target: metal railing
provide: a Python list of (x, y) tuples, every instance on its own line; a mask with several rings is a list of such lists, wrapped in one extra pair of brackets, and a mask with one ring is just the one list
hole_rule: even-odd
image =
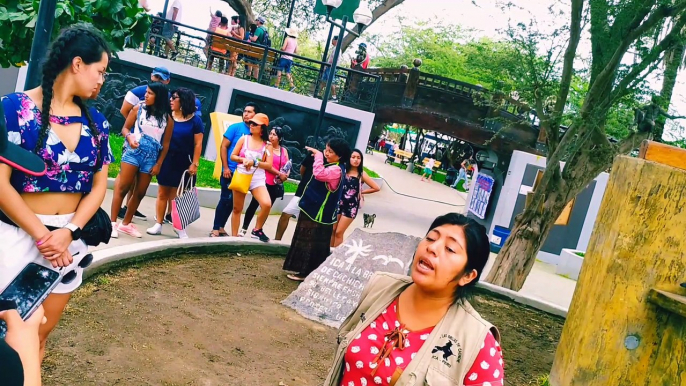
[[(292, 75), (295, 88), (292, 92), (321, 99), (326, 82), (323, 76), (331, 66), (329, 63), (285, 52), (251, 42), (237, 39), (151, 15), (153, 22), (143, 45), (134, 48), (141, 52), (220, 73), (228, 73), (228, 61), (224, 58), (215, 57), (208, 69), (208, 56), (211, 52), (207, 42), (209, 36), (225, 39), (250, 46), (256, 51), (263, 52), (261, 59), (239, 55), (235, 77), (257, 82), (264, 85), (276, 87), (279, 69), (278, 64), (281, 54), (293, 57)], [(380, 76), (357, 70), (336, 66), (333, 74), (334, 78), (332, 94), (336, 96), (339, 104), (367, 111), (374, 111), (380, 83)], [(175, 27), (171, 38), (176, 52), (166, 49), (166, 39), (163, 34), (166, 25)], [(291, 90), (286, 74), (282, 74), (279, 87), (286, 90)], [(202, 32), (206, 37), (195, 36), (180, 30), (179, 27), (188, 30)], [(273, 44), (280, 39), (274, 36)], [(257, 77), (253, 76), (257, 71)]]

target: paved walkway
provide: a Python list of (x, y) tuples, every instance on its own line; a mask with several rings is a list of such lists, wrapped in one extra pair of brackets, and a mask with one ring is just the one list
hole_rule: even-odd
[[(377, 214), (374, 226), (369, 232), (396, 232), (423, 237), (433, 220), (438, 216), (451, 211), (463, 212), (466, 195), (437, 182), (420, 182), (420, 176), (383, 163), (386, 155), (365, 155), (365, 165), (383, 176), (387, 183), (380, 192), (367, 196), (361, 212)], [(554, 274), (554, 267), (537, 261), (530, 275), (520, 293), (541, 300), (566, 308), (570, 305), (576, 282)], [(145, 234), (145, 229), (153, 224), (155, 199), (147, 196), (143, 201), (139, 210), (150, 218), (146, 221), (133, 220), (143, 234), (142, 242), (176, 237), (170, 225), (165, 225), (161, 236), (152, 236)], [(187, 231), (190, 237), (206, 237), (211, 229), (214, 217), (214, 209), (201, 208), (201, 219), (189, 227)], [(107, 248), (134, 243), (138, 240), (125, 235), (120, 235), (119, 239), (112, 239), (108, 245), (97, 248)], [(270, 237), (274, 237), (278, 216), (270, 216), (263, 230)], [(292, 220), (284, 236), (284, 241), (288, 242), (292, 237), (296, 222)], [(358, 216), (349, 229), (348, 234), (358, 227), (363, 227), (363, 216)], [(103, 207), (109, 212), (112, 193), (109, 189)], [(492, 264), (496, 255), (492, 254), (484, 276)], [(428, 201), (417, 197), (425, 198), (434, 201)]]

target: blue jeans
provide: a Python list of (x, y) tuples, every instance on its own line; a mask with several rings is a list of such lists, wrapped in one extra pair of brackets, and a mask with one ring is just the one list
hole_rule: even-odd
[(220, 199), (215, 210), (215, 214), (214, 221), (213, 230), (219, 230), (220, 228), (224, 228), (232, 212), (233, 208), (233, 196), (232, 191), (228, 188), (231, 182), (231, 178), (226, 179), (222, 176), (220, 179), (221, 191), (220, 195)]
[(149, 174), (154, 166), (156, 164), (162, 147), (161, 144), (151, 137), (147, 135), (143, 134), (140, 139), (138, 148), (134, 149), (131, 148), (127, 140), (125, 143), (124, 150), (121, 161), (128, 164), (138, 167), (139, 171), (143, 173)]
[[(452, 186), (450, 187), (454, 188), (458, 185), (459, 181), (464, 180), (466, 184), (468, 182), (465, 169), (461, 168), (459, 171), (458, 177)], [(463, 185), (465, 189), (465, 190), (469, 188), (468, 187)]]

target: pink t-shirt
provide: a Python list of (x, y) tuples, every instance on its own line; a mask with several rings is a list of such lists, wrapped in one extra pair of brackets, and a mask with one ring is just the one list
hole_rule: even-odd
[[(273, 159), (272, 163), (273, 167), (277, 170), (281, 170), (282, 167), (285, 166), (288, 161), (288, 155), (286, 150), (284, 147), (280, 147), (280, 155), (273, 154)], [(275, 181), (276, 175), (267, 170), (266, 173), (266, 183), (269, 185), (274, 185)]]
[(333, 165), (326, 167), (324, 165), (324, 159), (323, 154), (320, 152), (315, 155), (314, 159), (313, 168), (313, 175), (316, 180), (327, 183), (327, 186), (330, 191), (335, 191), (340, 183), (342, 178), (341, 169), (338, 165)]
[(219, 26), (221, 19), (221, 18), (215, 15), (211, 15), (211, 19), (208, 27), (208, 31), (213, 31)]
[[(297, 39), (288, 36), (285, 42), (285, 47), (282, 51), (290, 53), (295, 53), (296, 50), (298, 46)], [(293, 60), (293, 57), (289, 55), (282, 55), (282, 58), (288, 60)]]

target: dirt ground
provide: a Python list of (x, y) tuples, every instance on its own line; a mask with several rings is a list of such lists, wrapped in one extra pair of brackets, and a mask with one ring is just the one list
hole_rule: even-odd
[[(140, 264), (98, 276), (85, 284), (76, 292), (59, 326), (50, 338), (44, 366), (44, 385), (195, 385), (220, 386), (229, 385), (319, 385), (326, 375), (335, 344), (335, 330), (304, 319), (280, 303), (297, 285), (285, 278), (281, 269), (283, 259), (263, 256), (219, 257), (181, 256), (177, 258)], [(506, 385), (534, 385), (537, 378), (549, 372), (563, 323), (561, 319), (488, 296), (478, 295), (474, 307), (501, 330), (505, 365)]]

